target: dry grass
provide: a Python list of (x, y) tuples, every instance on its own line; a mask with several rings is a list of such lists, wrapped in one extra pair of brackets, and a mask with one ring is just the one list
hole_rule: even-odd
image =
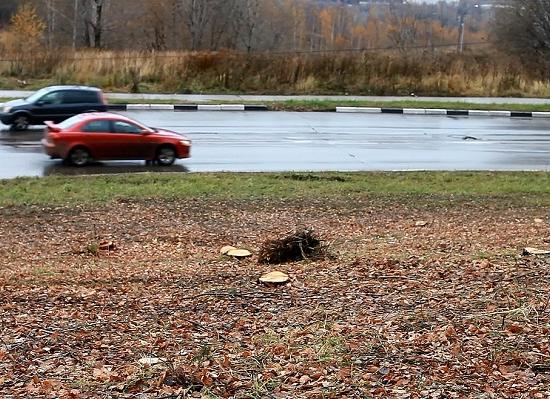
[(222, 92), (277, 93), (339, 93), (385, 95), (406, 95), (413, 93), (420, 95), (521, 96), (550, 96), (550, 83), (531, 74), (517, 61), (492, 52), (458, 54), (450, 53), (429, 53), (421, 52), (404, 55), (394, 53), (266, 54), (249, 55), (226, 52), (192, 53), (188, 52), (82, 51), (75, 53), (66, 51), (47, 54), (32, 54), (27, 58), (6, 54), (1, 56), (6, 61), (0, 62), (0, 76), (4, 87), (17, 86), (17, 80), (27, 80), (30, 88), (48, 83), (75, 83), (96, 85), (108, 90), (177, 92), (182, 93)]

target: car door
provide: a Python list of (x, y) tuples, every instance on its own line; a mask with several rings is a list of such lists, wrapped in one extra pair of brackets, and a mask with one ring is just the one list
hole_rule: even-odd
[(59, 122), (65, 119), (64, 115), (64, 111), (62, 103), (63, 99), (63, 92), (59, 90), (57, 91), (52, 91), (44, 95), (35, 101), (32, 106), (31, 112), (37, 122), (43, 122), (48, 120), (56, 122)]
[(63, 102), (66, 107), (67, 117), (82, 113), (93, 111), (102, 111), (101, 107), (99, 107), (98, 98), (97, 94), (93, 91), (79, 90), (68, 90), (63, 92)]
[(112, 132), (113, 130), (112, 141), (113, 151), (117, 152), (117, 159), (149, 159), (147, 150), (148, 150), (150, 146), (147, 135), (143, 134), (143, 129), (139, 126), (130, 122), (118, 120), (112, 120)]
[(85, 100), (81, 94), (81, 91), (77, 90), (66, 90), (62, 92), (62, 103), (63, 117), (68, 118), (77, 114), (82, 113), (88, 110), (84, 101)]
[(90, 151), (93, 158), (98, 160), (105, 159), (112, 159), (115, 154), (111, 143), (113, 134), (111, 130), (111, 121), (108, 119), (96, 119), (90, 121), (83, 125), (81, 129), (82, 135), (82, 144), (86, 146)]
[(86, 112), (93, 111), (103, 112), (107, 111), (107, 108), (103, 102), (101, 95), (99, 91), (91, 90), (80, 90), (79, 93), (80, 101), (82, 112)]

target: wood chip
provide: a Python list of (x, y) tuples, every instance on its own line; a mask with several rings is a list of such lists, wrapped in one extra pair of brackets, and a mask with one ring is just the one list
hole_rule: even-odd
[(285, 283), (289, 281), (289, 276), (286, 274), (282, 272), (278, 271), (275, 271), (264, 274), (258, 280), (263, 283), (274, 284), (281, 284)]
[(114, 242), (110, 241), (104, 241), (100, 243), (99, 242), (98, 249), (104, 251), (108, 251), (115, 250), (116, 248), (116, 246)]
[(166, 358), (148, 357), (142, 357), (144, 358), (140, 358), (138, 362), (143, 365), (145, 365), (152, 366), (157, 364), (166, 362)]
[(252, 255), (251, 252), (245, 249), (232, 249), (227, 252), (228, 257), (229, 256), (232, 256), (237, 258), (241, 258), (248, 257)]
[(232, 246), (228, 245), (223, 247), (220, 250), (220, 254), (225, 255), (227, 255), (229, 251), (238, 249)]
[(544, 250), (531, 247), (527, 247), (523, 249), (523, 255), (550, 255), (550, 250)]

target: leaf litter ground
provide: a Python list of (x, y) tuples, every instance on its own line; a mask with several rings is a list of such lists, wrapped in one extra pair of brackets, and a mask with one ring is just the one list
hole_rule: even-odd
[[(345, 200), (237, 201), (190, 200), (183, 202), (122, 200), (97, 207), (3, 208), (0, 212), (0, 398), (149, 398), (220, 397), (243, 398), (546, 398), (550, 396), (550, 267), (548, 258), (522, 255), (522, 247), (550, 247), (548, 209), (501, 198), (467, 199), (418, 197), (408, 204), (385, 196), (349, 202)], [(240, 260), (219, 255), (220, 247), (230, 244), (257, 253), (264, 241), (304, 226), (310, 228), (330, 246), (331, 257), (272, 266), (257, 263), (257, 256)], [(281, 287), (263, 286), (257, 277), (274, 269), (290, 274), (291, 283)], [(116, 250), (99, 251), (98, 243), (112, 241)]]

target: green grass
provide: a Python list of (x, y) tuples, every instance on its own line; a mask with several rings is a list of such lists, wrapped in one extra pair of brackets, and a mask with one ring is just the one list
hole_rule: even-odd
[(540, 172), (518, 172), (508, 173), (486, 172), (358, 172), (351, 173), (231, 173), (162, 174), (158, 173), (80, 177), (53, 176), (44, 178), (20, 178), (9, 180), (0, 180), (0, 206), (43, 205), (57, 205), (75, 203), (93, 203), (125, 199), (139, 199), (160, 198), (182, 200), (191, 198), (236, 199), (257, 199), (261, 198), (276, 199), (308, 198), (321, 199), (325, 198), (350, 199), (374, 195), (443, 195), (446, 199), (450, 196), (506, 196), (516, 198), (522, 201), (527, 197), (539, 203), (550, 203), (550, 173)]

